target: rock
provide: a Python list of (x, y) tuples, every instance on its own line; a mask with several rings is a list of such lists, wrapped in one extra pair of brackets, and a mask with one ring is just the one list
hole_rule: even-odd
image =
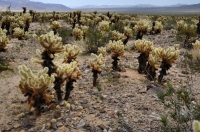
[(58, 132), (70, 132), (69, 129), (64, 126), (58, 128)]
[(63, 126), (63, 123), (62, 122), (58, 122), (57, 121), (56, 126), (59, 127)]
[(15, 129), (20, 127), (22, 125), (18, 123), (16, 124), (14, 124), (13, 128), (15, 128)]
[(6, 124), (11, 125), (12, 125), (12, 122), (9, 122)]
[(47, 124), (46, 122), (46, 129), (50, 129), (51, 125), (52, 124), (48, 122)]
[(82, 120), (84, 119), (80, 120), (79, 124), (77, 126), (78, 129), (82, 127), (86, 124), (84, 120)]
[(54, 118), (58, 118), (61, 117), (61, 111), (60, 110), (56, 110), (54, 113)]

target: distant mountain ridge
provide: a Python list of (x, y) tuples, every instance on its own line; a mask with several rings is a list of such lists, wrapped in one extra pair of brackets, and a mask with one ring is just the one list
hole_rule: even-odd
[(73, 9), (94, 9), (96, 8), (98, 9), (105, 8), (103, 9), (108, 8), (161, 8), (176, 7), (188, 7), (186, 6), (191, 7), (194, 5), (198, 5), (199, 4), (194, 4), (190, 5), (178, 3), (178, 4), (173, 5), (159, 6), (149, 4), (145, 4), (131, 5), (86, 5), (78, 7), (74, 7)]
[(26, 10), (32, 9), (38, 11), (54, 11), (52, 10), (59, 11), (65, 11), (70, 10), (70, 8), (64, 5), (60, 4), (52, 4), (48, 3), (36, 2), (28, 0), (0, 0), (0, 11), (5, 11), (10, 4), (11, 6), (11, 11), (14, 10), (22, 10), (22, 6), (24, 6), (28, 9)]

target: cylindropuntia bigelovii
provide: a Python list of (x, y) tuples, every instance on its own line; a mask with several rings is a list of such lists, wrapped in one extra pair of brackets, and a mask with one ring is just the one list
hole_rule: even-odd
[(179, 55), (179, 48), (178, 50), (179, 44), (175, 44), (174, 47), (170, 47), (166, 49), (160, 49), (157, 53), (158, 55), (161, 59), (161, 64), (160, 68), (161, 68), (160, 74), (158, 78), (158, 82), (161, 82), (163, 78), (164, 75), (168, 75), (166, 73), (167, 70), (169, 70), (173, 63), (178, 59)]
[(92, 67), (93, 77), (93, 86), (95, 87), (97, 85), (97, 81), (98, 75), (99, 74), (102, 72), (102, 68), (105, 67), (105, 59), (102, 54), (97, 55), (92, 53), (91, 52), (91, 56), (94, 58), (90, 60), (90, 66)]
[(149, 55), (152, 50), (153, 46), (153, 42), (144, 40), (136, 40), (134, 44), (137, 50), (140, 54), (138, 58), (139, 65), (138, 70), (139, 73), (145, 72), (146, 65)]
[(114, 71), (119, 70), (120, 70), (119, 66), (118, 65), (118, 61), (121, 60), (117, 57), (124, 57), (124, 51), (125, 53), (124, 49), (124, 45), (122, 41), (120, 40), (118, 41), (112, 41), (114, 42), (110, 41), (109, 42), (108, 48), (111, 52), (111, 57), (113, 60), (112, 65), (113, 63), (113, 67), (112, 67)]
[(23, 95), (28, 96), (28, 102), (29, 106), (28, 107), (30, 111), (33, 106), (35, 109), (36, 116), (37, 114), (38, 116), (41, 112), (41, 105), (45, 104), (50, 103), (53, 98), (53, 95), (51, 95), (46, 91), (53, 83), (55, 79), (53, 75), (50, 76), (46, 73), (48, 72), (48, 68), (46, 67), (42, 70), (38, 72), (39, 71), (34, 71), (24, 65), (20, 65), (19, 67), (20, 81), (19, 87)]
[(55, 36), (53, 31), (50, 31), (49, 33), (42, 35), (39, 37), (36, 35), (33, 36), (36, 38), (36, 39), (44, 49), (43, 50), (41, 53), (39, 50), (35, 50), (37, 51), (37, 55), (39, 55), (40, 59), (33, 59), (33, 61), (38, 63), (42, 65), (44, 67), (48, 67), (49, 69), (48, 74), (50, 75), (55, 72), (55, 66), (53, 62), (54, 56), (54, 54), (58, 53), (63, 52), (62, 38), (57, 35), (56, 34)]
[(3, 31), (0, 27), (0, 52), (4, 52), (7, 51), (7, 47), (6, 47), (9, 41), (8, 37), (6, 36), (6, 32), (8, 32), (4, 29)]

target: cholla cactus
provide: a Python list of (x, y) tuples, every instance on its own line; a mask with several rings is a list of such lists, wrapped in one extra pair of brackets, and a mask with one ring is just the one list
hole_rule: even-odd
[(109, 22), (107, 21), (103, 21), (99, 22), (99, 24), (98, 29), (102, 31), (108, 31), (109, 29)]
[(103, 54), (101, 55), (105, 56), (107, 52), (106, 51), (106, 47), (98, 47), (98, 51), (96, 52), (99, 54)]
[(115, 30), (111, 32), (112, 36), (111, 34), (111, 39), (112, 41), (116, 41), (121, 40), (123, 42), (127, 37), (123, 34)]
[(102, 68), (105, 67), (105, 59), (102, 54), (97, 55), (92, 53), (91, 52), (91, 56), (95, 59), (90, 60), (90, 66), (92, 67), (93, 77), (93, 86), (96, 86), (97, 85), (97, 81), (98, 75), (99, 74), (102, 72)]
[(42, 104), (49, 103), (53, 97), (54, 96), (49, 95), (46, 90), (52, 85), (55, 79), (53, 75), (50, 76), (46, 73), (48, 72), (48, 68), (46, 67), (41, 71), (32, 71), (29, 67), (28, 69), (25, 65), (21, 65), (20, 67), (19, 65), (20, 82), (19, 87), (23, 95), (28, 96), (29, 110), (33, 107), (34, 107), (37, 113), (35, 114), (40, 114), (41, 109), (40, 109)]
[(126, 38), (123, 42), (125, 45), (127, 43), (129, 38), (132, 37), (133, 33), (132, 34), (132, 29), (126, 26), (125, 28), (124, 26), (124, 34), (126, 37)]
[(13, 31), (14, 31), (13, 35), (14, 37), (19, 39), (20, 40), (25, 40), (30, 38), (30, 34), (27, 32), (24, 33), (24, 30), (20, 28), (14, 28)]
[(54, 32), (54, 34), (57, 34), (57, 30), (61, 28), (60, 22), (57, 21), (53, 21), (51, 24), (51, 26)]
[(27, 32), (29, 28), (30, 24), (32, 21), (32, 16), (28, 13), (27, 13), (23, 14), (22, 18), (23, 16), (23, 21), (25, 25), (24, 30), (24, 32)]
[(80, 29), (76, 27), (75, 27), (72, 32), (72, 34), (75, 38), (77, 40), (81, 40), (83, 37), (83, 31)]
[(158, 56), (160, 57), (162, 61), (161, 62), (161, 67), (160, 65), (161, 69), (160, 74), (158, 78), (158, 82), (161, 82), (163, 78), (164, 75), (166, 75), (166, 72), (178, 58), (179, 56), (179, 52), (178, 47), (179, 45), (177, 44), (175, 45), (174, 46), (174, 47), (167, 48), (166, 50), (161, 48), (157, 51)]
[(163, 28), (162, 22), (156, 21), (154, 22), (153, 23), (152, 32), (153, 34), (157, 34), (161, 33), (161, 32)]
[(200, 40), (199, 42), (197, 39), (195, 43), (192, 43), (193, 49), (198, 50), (200, 49)]
[(64, 46), (64, 62), (71, 63), (69, 62), (76, 61), (77, 56), (82, 53), (82, 52), (79, 47), (75, 45), (68, 44)]
[(149, 33), (151, 29), (150, 26), (150, 22), (148, 20), (144, 19), (143, 19), (139, 21), (138, 21), (136, 25), (135, 25), (133, 29), (136, 31), (134, 32), (137, 32), (136, 40), (141, 39), (142, 39), (143, 35), (147, 33), (148, 31)]
[(40, 58), (42, 58), (42, 60), (34, 59), (32, 60), (35, 62), (39, 63), (44, 67), (48, 67), (49, 69), (49, 70), (48, 74), (51, 75), (55, 70), (55, 66), (52, 61), (54, 58), (54, 54), (59, 53), (63, 51), (62, 40), (62, 38), (57, 35), (54, 35), (53, 31), (50, 31), (49, 33), (42, 35), (39, 37), (37, 35), (33, 35), (40, 44), (44, 49), (42, 53), (39, 50), (37, 50), (37, 54), (39, 55), (41, 53)]
[(191, 37), (196, 37), (196, 30), (197, 26), (193, 24), (188, 24), (186, 23), (182, 20), (181, 20), (177, 22), (177, 34), (178, 36), (183, 38), (184, 40), (184, 48), (189, 49), (193, 48), (192, 47), (192, 43), (190, 41)]
[(78, 64), (75, 60), (74, 62), (68, 63), (63, 63), (57, 66), (56, 69), (56, 74), (57, 74), (55, 82), (54, 81), (55, 85), (54, 88), (56, 91), (59, 102), (60, 101), (62, 100), (61, 91), (61, 86), (65, 80), (66, 82), (66, 89), (65, 100), (68, 100), (71, 90), (73, 90), (73, 81), (74, 83), (77, 79), (81, 79), (81, 74), (82, 76), (81, 72), (78, 67)]
[(194, 120), (192, 124), (193, 131), (196, 132), (200, 132), (200, 122), (196, 120)]
[(0, 27), (0, 52), (4, 52), (7, 51), (7, 47), (6, 47), (9, 41), (9, 40), (6, 35), (6, 30), (2, 30)]
[(149, 55), (149, 54), (152, 50), (153, 46), (153, 42), (144, 40), (136, 40), (134, 44), (137, 50), (140, 54), (140, 56), (138, 58), (139, 65), (138, 70), (139, 73), (141, 73), (145, 71), (146, 65)]
[(83, 31), (83, 39), (85, 39), (87, 33), (89, 28), (88, 26), (81, 26), (81, 30)]
[(118, 41), (112, 41), (114, 42), (110, 41), (109, 42), (108, 48), (111, 52), (111, 57), (113, 60), (112, 65), (113, 63), (113, 70), (120, 70), (118, 66), (118, 62), (119, 58), (117, 57), (123, 57), (124, 55), (124, 46), (122, 41), (120, 40)]
[(148, 60), (147, 70), (148, 72), (147, 76), (150, 80), (154, 80), (154, 79), (156, 75), (156, 70), (160, 67), (161, 63), (161, 59), (158, 55), (157, 52), (161, 49), (159, 48), (153, 48), (149, 55)]

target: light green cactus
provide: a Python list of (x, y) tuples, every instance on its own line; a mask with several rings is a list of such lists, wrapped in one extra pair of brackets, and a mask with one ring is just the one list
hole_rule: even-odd
[(192, 129), (193, 127), (194, 132), (200, 132), (200, 122), (196, 120), (194, 120), (192, 124)]
[(3, 51), (3, 52), (7, 51), (7, 47), (6, 47), (9, 42), (9, 40), (7, 36), (6, 37), (6, 32), (8, 31), (4, 30), (3, 31), (0, 27), (0, 52)]

